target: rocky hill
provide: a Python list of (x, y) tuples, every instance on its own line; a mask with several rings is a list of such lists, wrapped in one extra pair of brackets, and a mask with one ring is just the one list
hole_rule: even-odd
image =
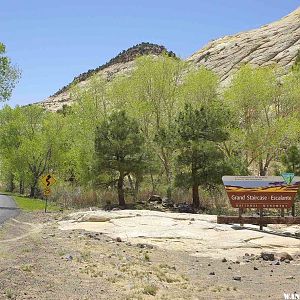
[[(255, 66), (265, 66), (275, 63), (287, 70), (293, 65), (300, 49), (300, 8), (278, 21), (266, 25), (256, 29), (224, 37), (213, 41), (195, 53), (187, 59), (191, 67), (198, 67), (202, 65), (216, 72), (220, 77), (222, 85), (227, 85), (235, 72), (243, 63), (250, 63)], [(65, 104), (70, 104), (69, 86), (73, 83), (77, 84), (81, 87), (86, 85), (91, 75), (98, 73), (104, 76), (109, 80), (117, 74), (123, 74), (130, 73), (134, 65), (134, 59), (139, 56), (148, 54), (159, 55), (163, 52), (167, 52), (171, 57), (176, 55), (172, 52), (168, 52), (165, 47), (147, 43), (141, 43), (121, 53), (104, 65), (75, 77), (71, 84), (64, 87), (41, 103), (46, 108), (50, 110), (58, 110)]]
[(293, 65), (300, 47), (300, 7), (298, 9), (280, 20), (261, 27), (258, 29), (252, 30), (234, 35), (224, 37), (213, 41), (187, 59), (188, 61), (197, 66), (203, 65), (214, 71), (220, 76), (222, 84), (225, 85), (229, 83), (232, 76), (242, 63), (249, 63), (255, 66), (264, 66), (276, 63), (286, 69)]
[(88, 82), (92, 75), (96, 74), (100, 74), (109, 80), (111, 80), (115, 75), (120, 74), (124, 74), (129, 73), (132, 69), (134, 64), (134, 60), (138, 57), (144, 55), (161, 55), (163, 52), (172, 57), (177, 56), (172, 51), (168, 51), (165, 47), (160, 45), (149, 43), (141, 43), (121, 52), (115, 57), (105, 64), (98, 67), (87, 71), (74, 78), (72, 82), (66, 86), (62, 88), (53, 95), (41, 102), (42, 106), (49, 110), (54, 111), (61, 109), (65, 104), (70, 104), (70, 90), (71, 85), (76, 84), (80, 87), (84, 87)]

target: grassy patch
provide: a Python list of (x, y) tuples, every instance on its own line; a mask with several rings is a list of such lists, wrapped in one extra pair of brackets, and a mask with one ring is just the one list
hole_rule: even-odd
[(155, 296), (158, 290), (158, 287), (152, 284), (144, 286), (143, 293), (143, 294)]
[[(25, 211), (35, 211), (44, 210), (45, 208), (45, 200), (39, 199), (35, 199), (19, 195), (20, 194), (8, 193), (2, 193), (1, 191), (1, 194), (10, 196), (14, 199), (17, 204), (17, 206), (21, 209)], [(56, 205), (55, 204), (48, 201), (47, 211), (58, 211), (60, 208)]]

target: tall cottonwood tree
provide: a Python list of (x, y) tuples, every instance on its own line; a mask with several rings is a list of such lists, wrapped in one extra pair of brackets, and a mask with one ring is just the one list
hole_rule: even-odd
[(6, 50), (6, 48), (4, 44), (0, 42), (0, 102), (6, 101), (10, 98), (12, 91), (15, 86), (15, 85), (20, 77), (20, 72), (16, 67), (12, 66), (11, 61), (5, 54)]
[(277, 80), (277, 74), (281, 70), (273, 66), (269, 67), (261, 67), (255, 68), (249, 65), (244, 65), (237, 73), (233, 80), (231, 85), (225, 93), (225, 98), (232, 109), (236, 118), (237, 127), (231, 132), (232, 140), (224, 146), (228, 155), (237, 151), (243, 155), (245, 164), (253, 171), (258, 170), (259, 175), (263, 176), (267, 174), (269, 168), (272, 161), (279, 159), (283, 150), (290, 145), (294, 143), (299, 135), (298, 117), (299, 105), (296, 101), (288, 101), (294, 97), (287, 86), (290, 85), (295, 89), (295, 79), (287, 78), (282, 84)]
[(135, 68), (130, 76), (118, 79), (111, 87), (111, 98), (115, 103), (115, 107), (124, 107), (129, 115), (138, 120), (142, 131), (147, 142), (148, 147), (153, 149), (160, 160), (163, 167), (167, 184), (170, 188), (172, 184), (173, 172), (174, 147), (173, 143), (167, 143), (163, 142), (163, 137), (171, 132), (174, 125), (174, 118), (180, 107), (180, 83), (182, 79), (182, 73), (186, 64), (178, 58), (172, 58), (166, 55), (158, 57), (146, 56), (138, 58), (135, 63)]

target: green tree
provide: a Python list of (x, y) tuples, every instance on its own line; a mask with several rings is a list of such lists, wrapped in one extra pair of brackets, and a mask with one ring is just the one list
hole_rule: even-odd
[(284, 164), (286, 173), (287, 172), (291, 172), (295, 174), (296, 175), (300, 175), (300, 151), (297, 146), (294, 145), (289, 148), (283, 156), (282, 159), (282, 163)]
[(1, 147), (0, 154), (1, 162), (5, 167), (4, 172), (9, 175), (7, 178), (18, 179), (20, 183), (20, 191), (24, 189), (24, 183), (30, 187), (30, 197), (37, 197), (39, 192), (38, 185), (40, 177), (51, 169), (56, 168), (68, 145), (65, 141), (63, 119), (61, 115), (47, 112), (41, 107), (34, 105), (35, 106), (17, 107), (13, 109), (7, 106), (0, 111), (1, 128), (0, 129), (0, 143)]
[(231, 139), (225, 147), (228, 154), (237, 151), (242, 154), (244, 163), (254, 172), (258, 171), (259, 175), (264, 176), (266, 175), (272, 161), (279, 159), (283, 150), (293, 144), (298, 138), (300, 129), (298, 125), (299, 120), (298, 113), (299, 110), (297, 101), (288, 101), (288, 96), (291, 99), (296, 95), (291, 93), (287, 86), (291, 86), (295, 87), (295, 78), (287, 78), (282, 85), (276, 77), (281, 70), (273, 66), (256, 68), (249, 65), (244, 65), (237, 73), (233, 80), (231, 85), (225, 93), (225, 98), (232, 110), (238, 126), (232, 132)]
[(4, 44), (0, 42), (0, 102), (7, 101), (10, 97), (13, 89), (20, 76), (20, 71), (16, 68), (12, 66), (10, 59), (6, 56), (5, 55), (6, 50)]
[(182, 79), (182, 74), (185, 67), (185, 63), (177, 58), (168, 57), (166, 54), (159, 57), (145, 56), (138, 58), (135, 62), (135, 68), (129, 77), (118, 78), (111, 86), (110, 98), (116, 107), (124, 107), (129, 116), (133, 117), (139, 122), (140, 126), (148, 145), (160, 160), (165, 175), (165, 179), (169, 188), (171, 187), (173, 176), (174, 143), (167, 143), (163, 141), (163, 137), (171, 132), (174, 125), (174, 117), (181, 107), (180, 86)]
[(203, 104), (197, 110), (190, 105), (186, 105), (183, 111), (179, 113), (177, 121), (178, 129), (178, 141), (179, 154), (177, 159), (178, 165), (178, 171), (175, 182), (177, 186), (192, 187), (193, 206), (196, 208), (204, 208), (200, 202), (199, 191), (199, 186), (209, 187), (221, 182), (222, 175), (231, 173), (233, 171), (225, 161), (225, 157), (223, 153), (219, 148), (217, 143), (223, 142), (229, 138), (226, 126), (228, 125), (229, 115), (228, 111), (219, 103), (211, 100), (210, 104)]
[[(112, 113), (110, 117), (102, 122), (97, 129), (96, 134), (95, 146), (98, 164), (96, 170), (101, 176), (104, 172), (113, 178), (112, 182), (117, 184), (119, 205), (125, 207), (124, 177), (132, 174), (141, 173), (147, 164), (147, 155), (144, 146), (144, 138), (139, 128), (138, 122), (127, 116), (124, 110)], [(104, 180), (102, 175), (102, 179), (100, 176), (100, 181)], [(106, 178), (105, 181), (111, 181)]]

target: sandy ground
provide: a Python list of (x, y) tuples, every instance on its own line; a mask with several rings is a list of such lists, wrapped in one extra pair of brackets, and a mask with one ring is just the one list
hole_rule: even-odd
[[(105, 222), (84, 222), (85, 214), (74, 214), (65, 221), (66, 216), (58, 213), (23, 213), (15, 220), (11, 220), (0, 228), (0, 299), (267, 299), (284, 299), (283, 293), (300, 292), (300, 260), (296, 253), (299, 246), (299, 239), (266, 233), (260, 233), (254, 230), (236, 230), (228, 226), (221, 230), (211, 216), (189, 215), (181, 214), (181, 221), (175, 216), (150, 215), (153, 229), (149, 228), (149, 218), (143, 219), (143, 212), (127, 212), (109, 212)], [(264, 261), (251, 255), (266, 249), (275, 252), (286, 248), (293, 253), (295, 259), (289, 262), (282, 262), (278, 265), (271, 261)], [(264, 235), (261, 239), (254, 239), (259, 247), (246, 247), (248, 236), (252, 238), (253, 234)], [(168, 228), (179, 227), (178, 232), (166, 231), (162, 224)], [(272, 240), (272, 247), (261, 246), (259, 240), (268, 243)], [(230, 247), (222, 252), (218, 240), (223, 246), (228, 242)], [(174, 245), (192, 243), (193, 247), (189, 248)], [(203, 247), (211, 238), (215, 241), (208, 247)], [(243, 243), (235, 234), (237, 233), (245, 237)], [(157, 218), (164, 219), (159, 226), (155, 223)], [(130, 217), (121, 215), (126, 213), (135, 214)], [(272, 237), (280, 239), (280, 243), (275, 242)], [(173, 234), (177, 235), (182, 232), (176, 239), (172, 238)], [(215, 231), (215, 238), (209, 237)], [(184, 226), (190, 226), (188, 232)], [(82, 226), (88, 226), (85, 231)], [(183, 238), (184, 243), (178, 243)], [(244, 256), (245, 250), (249, 256)], [(290, 230), (296, 231), (297, 227)], [(207, 249), (205, 254), (202, 249)]]

